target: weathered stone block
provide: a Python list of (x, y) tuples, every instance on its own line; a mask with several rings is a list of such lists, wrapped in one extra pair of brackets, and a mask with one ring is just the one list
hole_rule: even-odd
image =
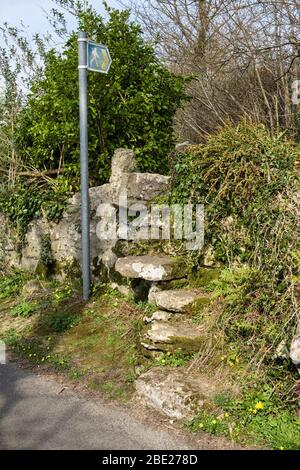
[[(113, 239), (99, 239), (97, 228), (102, 216), (98, 211), (100, 204), (107, 204), (114, 208), (118, 208), (120, 195), (126, 193), (128, 198), (127, 207), (133, 202), (140, 202), (146, 204), (158, 195), (162, 194), (168, 187), (169, 177), (153, 174), (132, 172), (137, 169), (134, 153), (127, 149), (117, 149), (112, 158), (112, 170), (110, 182), (101, 186), (90, 188), (90, 228), (91, 264), (92, 275), (96, 276), (104, 272), (110, 277), (117, 258), (114, 249), (118, 240), (123, 238), (120, 233)], [(5, 217), (0, 214), (0, 260), (11, 265), (20, 266), (31, 271), (35, 272), (40, 265), (42, 240), (45, 235), (50, 239), (54, 262), (61, 267), (76, 264), (81, 265), (81, 209), (80, 194), (76, 193), (69, 199), (67, 208), (58, 224), (41, 219), (35, 220), (30, 224), (22, 252), (18, 258), (16, 247), (18, 242), (13, 237), (8, 228), (8, 224), (4, 223)]]
[(146, 173), (132, 173), (128, 175), (127, 185), (128, 191), (128, 198), (130, 199), (147, 202), (153, 200), (160, 195), (167, 191), (168, 187), (170, 183), (170, 177), (158, 174)]
[(161, 310), (159, 310), (155, 312), (149, 317), (144, 317), (144, 321), (145, 323), (149, 323), (157, 321), (163, 321), (165, 322), (169, 320), (172, 316), (173, 315), (169, 312)]
[(298, 334), (293, 337), (290, 348), (290, 352), (289, 354), (290, 358), (293, 363), (294, 364), (298, 366), (300, 365), (300, 334)]
[(155, 291), (151, 293), (151, 300), (158, 308), (169, 311), (174, 312), (180, 313), (184, 313), (188, 308), (194, 302), (204, 296), (203, 292), (198, 289), (173, 289), (171, 290), (161, 290)]
[(153, 321), (148, 330), (143, 336), (140, 343), (147, 349), (151, 350), (170, 351), (181, 351), (188, 354), (196, 352), (200, 349), (201, 344), (203, 340), (203, 327), (196, 326), (191, 323), (185, 322), (180, 322), (174, 323), (159, 321)]
[(182, 419), (190, 419), (196, 414), (198, 410), (206, 406), (209, 406), (212, 399), (217, 390), (216, 386), (204, 376), (193, 376), (181, 370), (169, 370), (165, 368), (154, 368), (137, 378), (135, 384), (137, 395), (145, 401), (150, 406), (164, 414), (170, 418), (181, 420)]
[(157, 281), (168, 280), (182, 277), (186, 274), (184, 272), (180, 272), (177, 259), (166, 256), (130, 256), (128, 257), (120, 258), (116, 261), (115, 270), (123, 276), (134, 279), (138, 278), (150, 281)]
[(133, 150), (127, 149), (117, 149), (114, 153), (111, 163), (111, 172), (110, 183), (116, 182), (119, 183), (124, 175), (133, 171), (136, 169), (136, 162)]

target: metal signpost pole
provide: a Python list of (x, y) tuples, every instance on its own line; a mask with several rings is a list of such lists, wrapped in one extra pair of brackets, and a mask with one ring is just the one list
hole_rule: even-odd
[(88, 154), (88, 113), (87, 82), (87, 74), (88, 70), (105, 74), (108, 73), (112, 62), (110, 54), (107, 46), (89, 41), (85, 32), (79, 32), (78, 37), (78, 59), (79, 81), (80, 117), (80, 157), (81, 179), (81, 215), (82, 221), (81, 225), (82, 229), (82, 267), (83, 289), (83, 300), (88, 301), (90, 293), (90, 283), (91, 279), (90, 272), (90, 214), (89, 191), (89, 177)]
[(80, 118), (80, 157), (81, 179), (81, 212), (82, 250), (82, 266), (83, 288), (83, 300), (86, 301), (89, 299), (90, 291), (90, 214), (89, 191), (89, 178), (88, 155), (88, 111), (87, 88), (87, 35), (83, 32), (79, 32), (78, 37), (78, 59), (79, 81)]

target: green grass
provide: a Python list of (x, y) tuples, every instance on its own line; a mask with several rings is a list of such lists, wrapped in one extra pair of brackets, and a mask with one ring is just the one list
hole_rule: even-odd
[(52, 338), (43, 339), (25, 338), (13, 331), (11, 331), (5, 335), (1, 335), (1, 339), (4, 341), (11, 351), (19, 354), (27, 359), (34, 364), (38, 365), (45, 364), (51, 365), (57, 370), (65, 370), (70, 368), (70, 358), (65, 355), (54, 353), (52, 346)]
[[(91, 299), (88, 305), (84, 304), (73, 285), (43, 280), (43, 289), (35, 301), (23, 299), (16, 305), (16, 293), (20, 293), (23, 283), (23, 276), (19, 276), (18, 290), (14, 288), (14, 282), (7, 278), (0, 278), (5, 288), (5, 307), (0, 310), (0, 338), (4, 340), (10, 349), (39, 366), (46, 365), (61, 371), (67, 371), (70, 380), (82, 381), (88, 384), (95, 384), (94, 388), (113, 398), (120, 396), (123, 400), (130, 397), (134, 390), (135, 366), (144, 361), (139, 349), (138, 338), (143, 316), (150, 310), (147, 304), (136, 304), (105, 284), (99, 283), (95, 288)], [(22, 318), (28, 321), (22, 325)]]
[[(25, 277), (18, 273), (13, 275), (13, 279), (17, 279), (18, 288), (7, 278), (0, 281), (5, 288), (5, 295), (1, 301), (4, 307), (0, 312), (0, 339), (4, 340), (9, 349), (22, 356), (36, 365), (45, 365), (68, 375), (69, 380), (84, 383), (91, 389), (104, 395), (109, 399), (126, 401), (133, 395), (137, 368), (144, 371), (152, 367), (185, 367), (194, 356), (171, 351), (162, 354), (154, 360), (144, 359), (139, 342), (139, 335), (143, 327), (142, 317), (152, 314), (154, 307), (143, 302), (135, 303), (132, 297), (127, 298), (103, 283), (98, 284), (88, 305), (84, 305), (71, 285), (43, 281), (44, 290), (38, 300), (23, 299), (16, 305), (16, 296), (21, 290)], [(211, 434), (225, 436), (243, 444), (255, 444), (276, 449), (300, 449), (299, 440), (300, 431), (299, 422), (295, 417), (295, 407), (288, 402), (277, 392), (289, 389), (292, 382), (287, 381), (286, 364), (272, 363), (269, 367), (261, 370), (261, 381), (258, 385), (256, 376), (244, 375), (243, 396), (237, 399), (225, 394), (218, 394), (209, 407), (202, 411), (189, 423), (189, 427), (193, 432), (203, 430)], [(236, 376), (239, 384), (244, 371), (244, 360), (240, 354), (239, 343), (234, 342), (222, 351), (216, 351), (214, 360)], [(275, 392), (266, 383), (275, 384), (284, 386)], [(22, 328), (22, 318), (27, 319)], [(241, 324), (238, 328), (243, 329), (247, 326)], [(4, 322), (11, 327), (3, 328)]]
[(243, 444), (254, 444), (280, 450), (300, 450), (300, 421), (295, 415), (296, 408), (284, 409), (281, 403), (272, 398), (269, 390), (265, 389), (259, 393), (250, 392), (244, 395), (243, 399), (235, 399), (225, 394), (220, 394), (215, 397), (215, 410), (211, 411), (202, 411), (192, 420), (188, 424), (189, 428), (194, 432), (198, 430), (205, 431), (213, 435), (223, 435)]
[(76, 312), (66, 312), (62, 310), (54, 313), (46, 318), (45, 323), (49, 329), (51, 331), (55, 333), (62, 333), (68, 330), (76, 325), (80, 322), (80, 313)]
[(158, 366), (167, 367), (165, 366), (174, 367), (181, 367), (185, 365), (192, 359), (193, 355), (189, 354), (183, 354), (181, 351), (177, 352), (171, 352), (169, 351), (165, 353), (160, 354), (162, 355), (154, 361), (154, 365)]

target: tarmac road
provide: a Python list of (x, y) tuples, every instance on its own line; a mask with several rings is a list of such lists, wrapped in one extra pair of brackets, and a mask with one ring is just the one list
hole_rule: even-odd
[(61, 393), (62, 385), (54, 380), (44, 376), (19, 368), (13, 362), (0, 366), (0, 449), (22, 449), (43, 450), (66, 449), (125, 450), (150, 449), (159, 450), (190, 449), (189, 444), (180, 437), (167, 432), (154, 429), (140, 422), (116, 406), (110, 406), (98, 399), (89, 399), (78, 395), (67, 389)]

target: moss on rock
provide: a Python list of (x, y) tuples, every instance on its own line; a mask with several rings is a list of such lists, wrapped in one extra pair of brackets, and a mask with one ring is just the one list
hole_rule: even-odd
[(221, 270), (221, 268), (205, 268), (201, 267), (196, 273), (192, 273), (189, 278), (189, 283), (190, 287), (200, 287), (207, 288), (211, 282), (215, 280), (219, 277)]

